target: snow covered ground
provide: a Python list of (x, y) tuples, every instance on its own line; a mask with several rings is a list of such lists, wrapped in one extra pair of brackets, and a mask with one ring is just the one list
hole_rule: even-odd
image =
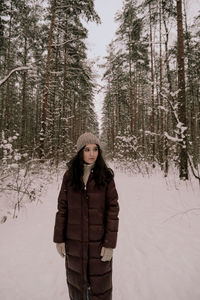
[[(159, 172), (155, 172), (151, 177), (133, 174), (128, 174), (115, 170), (116, 185), (119, 193), (120, 213), (120, 223), (117, 247), (114, 252), (113, 265), (113, 300), (200, 300), (200, 189), (197, 182), (180, 182), (172, 173), (168, 179), (163, 179)], [(59, 186), (61, 182), (61, 176), (57, 182), (56, 178), (54, 183), (50, 185), (41, 199), (43, 203), (30, 204), (20, 214), (18, 219), (10, 220), (0, 225), (1, 246), (0, 251), (0, 300), (64, 300), (68, 299), (65, 275), (64, 259), (59, 256), (52, 241), (53, 237), (53, 231)]]

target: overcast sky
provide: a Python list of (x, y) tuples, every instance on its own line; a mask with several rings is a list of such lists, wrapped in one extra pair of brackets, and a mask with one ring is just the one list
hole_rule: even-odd
[[(86, 26), (88, 29), (88, 33), (87, 46), (88, 50), (87, 52), (90, 59), (94, 60), (99, 63), (103, 63), (103, 57), (107, 55), (106, 49), (108, 45), (114, 37), (117, 28), (117, 24), (114, 22), (114, 18), (117, 11), (122, 9), (123, 0), (94, 0), (95, 9), (101, 19), (101, 24), (96, 24), (93, 22), (89, 22)], [(99, 121), (101, 124), (101, 111), (104, 97), (103, 93), (99, 93), (95, 95), (95, 105), (96, 111), (98, 115)], [(99, 79), (97, 80), (99, 84), (102, 84), (101, 79), (104, 70), (95, 68), (99, 75)]]
[[(87, 26), (88, 30), (89, 30), (87, 43), (88, 49), (88, 56), (92, 58), (99, 56), (106, 56), (106, 47), (111, 41), (114, 37), (114, 34), (117, 28), (117, 24), (114, 21), (114, 17), (117, 11), (122, 9), (123, 0), (94, 0), (95, 8), (97, 12), (101, 19), (102, 23), (98, 25), (93, 22), (89, 22)], [(200, 10), (200, 0), (186, 0), (186, 5), (187, 11), (188, 23), (191, 24), (192, 20), (192, 16), (197, 15)], [(141, 1), (139, 0), (138, 3)]]
[(96, 0), (94, 1), (95, 5), (95, 9), (100, 17), (102, 22), (102, 23), (97, 25), (93, 22), (90, 22), (87, 27), (89, 31), (88, 34), (88, 39), (87, 43), (88, 49), (88, 53), (89, 57), (93, 58), (97, 56), (105, 56), (106, 54), (106, 48), (113, 38), (117, 27), (117, 25), (114, 21), (114, 16), (117, 11), (117, 10), (121, 10), (122, 6), (122, 0)]

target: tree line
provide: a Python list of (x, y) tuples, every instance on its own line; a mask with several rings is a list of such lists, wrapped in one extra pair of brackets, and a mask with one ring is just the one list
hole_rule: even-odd
[(147, 161), (153, 165), (159, 164), (167, 176), (169, 164), (172, 161), (176, 163), (179, 169), (179, 176), (183, 179), (188, 179), (188, 166), (190, 165), (195, 176), (198, 177), (198, 166), (200, 159), (200, 100), (199, 89), (200, 67), (200, 32), (199, 27), (200, 15), (195, 16), (193, 26), (188, 26), (185, 2), (180, 0), (146, 0), (139, 3), (135, 0), (124, 0), (123, 9), (117, 13), (115, 20), (119, 25), (114, 39), (109, 45), (106, 63), (101, 67), (105, 68), (104, 77), (106, 81), (104, 105), (103, 110), (103, 128), (104, 138), (108, 143), (108, 150), (118, 159), (136, 161)]
[(76, 139), (84, 131), (91, 130), (98, 135), (98, 127), (97, 118), (94, 108), (94, 85), (92, 63), (87, 59), (86, 46), (87, 30), (83, 24), (88, 21), (101, 22), (94, 8), (94, 4), (92, 0), (75, 1), (65, 0), (40, 1), (36, 0), (29, 1), (21, 0), (17, 1), (9, 0), (2, 0), (0, 4), (0, 121), (1, 143), (1, 158), (10, 155), (8, 143), (12, 141), (14, 148), (21, 153), (25, 153), (30, 157), (65, 159), (68, 154), (73, 150)]
[[(195, 16), (193, 25), (189, 26), (187, 20), (187, 9), (183, 0), (143, 0), (139, 3), (135, 0), (124, 0), (122, 10), (117, 13), (115, 21), (119, 24), (114, 39), (108, 46), (103, 78), (106, 82), (103, 109), (102, 138), (107, 146), (107, 153), (118, 160), (136, 162), (145, 161), (154, 166), (158, 163), (166, 176), (170, 162), (175, 162), (179, 168), (180, 179), (188, 179), (188, 166), (191, 166), (194, 175), (199, 178), (198, 169), (200, 149), (200, 101), (199, 96), (200, 54), (200, 15)], [(0, 155), (3, 161), (12, 161), (15, 157), (34, 158), (65, 160), (73, 150), (78, 136), (86, 130), (98, 134), (99, 128), (94, 107), (95, 85), (92, 63), (87, 58), (86, 46), (87, 30), (83, 21), (93, 21), (99, 23), (100, 19), (94, 8), (94, 0), (53, 0), (49, 1), (1, 0), (0, 5), (0, 130), (1, 134)]]

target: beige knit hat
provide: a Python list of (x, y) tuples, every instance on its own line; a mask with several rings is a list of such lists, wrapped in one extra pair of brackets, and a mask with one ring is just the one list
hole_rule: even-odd
[(85, 145), (90, 144), (95, 144), (99, 145), (100, 148), (101, 146), (100, 141), (96, 136), (89, 132), (86, 132), (80, 136), (79, 137), (77, 141), (77, 152), (79, 152)]

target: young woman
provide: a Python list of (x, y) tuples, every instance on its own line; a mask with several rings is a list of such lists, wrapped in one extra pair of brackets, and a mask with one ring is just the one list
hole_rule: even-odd
[(70, 300), (112, 300), (112, 261), (113, 249), (116, 247), (119, 217), (118, 216), (119, 211), (118, 196), (115, 186), (113, 171), (107, 167), (102, 156), (102, 152), (99, 139), (91, 133), (84, 133), (78, 138), (77, 145), (77, 153), (68, 164), (68, 170), (65, 172), (60, 192), (58, 198), (58, 210), (56, 214), (56, 218), (54, 232), (54, 241), (59, 254), (65, 258), (66, 274)]

